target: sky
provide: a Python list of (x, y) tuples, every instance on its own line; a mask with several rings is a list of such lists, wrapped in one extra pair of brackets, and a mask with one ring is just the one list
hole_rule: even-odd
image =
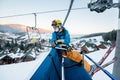
[[(72, 9), (75, 8), (82, 8), (77, 10), (72, 10), (69, 15), (67, 20), (64, 26), (70, 33), (83, 34), (87, 34), (101, 32), (106, 32), (111, 31), (118, 28), (118, 10), (119, 9), (115, 8), (108, 9), (102, 13), (93, 12), (92, 13), (88, 7), (87, 9), (87, 4), (91, 1), (89, 0), (74, 0), (73, 4)], [(33, 13), (44, 12), (48, 11), (61, 10), (68, 9), (70, 4), (70, 0), (0, 0), (0, 24), (21, 24), (33, 27), (35, 26), (35, 17)], [(52, 25), (51, 27), (51, 22), (56, 19), (60, 19), (63, 22), (66, 16), (67, 12), (68, 11), (63, 11), (59, 12), (56, 12), (40, 14), (37, 14), (37, 27), (42, 28), (53, 30)], [(3, 18), (1, 17), (16, 15), (21, 15), (24, 14), (30, 14), (28, 15), (21, 16), (9, 17)], [(113, 2), (117, 2), (117, 0), (113, 0)]]

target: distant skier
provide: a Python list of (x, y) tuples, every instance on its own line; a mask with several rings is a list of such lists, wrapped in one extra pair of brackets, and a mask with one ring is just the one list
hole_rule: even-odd
[[(62, 56), (66, 56), (68, 57), (64, 57), (64, 70), (65, 68), (64, 72), (65, 76), (65, 80), (92, 80), (91, 77), (85, 69), (81, 62), (82, 62), (82, 59), (81, 54), (80, 54), (77, 52), (73, 50), (72, 49), (69, 45), (70, 41), (70, 35), (68, 31), (62, 26), (62, 24), (61, 20), (53, 20), (52, 23), (53, 29), (54, 27), (54, 32), (52, 34), (52, 40), (51, 38), (50, 43), (54, 49), (56, 46), (59, 47), (66, 48), (67, 50), (67, 52), (64, 50), (56, 49), (60, 63), (62, 63)], [(80, 58), (74, 58), (78, 56), (71, 56), (71, 54), (74, 55), (74, 51), (79, 57), (80, 55)], [(68, 54), (67, 53), (70, 53), (70, 55)]]

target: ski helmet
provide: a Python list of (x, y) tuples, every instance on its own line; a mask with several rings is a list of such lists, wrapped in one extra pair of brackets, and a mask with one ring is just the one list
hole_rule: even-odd
[(54, 26), (54, 25), (58, 27), (61, 26), (62, 26), (62, 24), (61, 20), (53, 20), (52, 23), (56, 23), (56, 25), (54, 24), (51, 25)]
[(55, 21), (57, 24), (57, 26), (62, 26), (62, 24), (61, 20), (55, 20)]

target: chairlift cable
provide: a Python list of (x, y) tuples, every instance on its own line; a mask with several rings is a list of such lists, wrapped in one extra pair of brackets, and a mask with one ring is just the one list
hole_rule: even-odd
[[(34, 13), (39, 14), (44, 14), (48, 13), (61, 12), (69, 10), (67, 9), (63, 9), (59, 10), (55, 10), (49, 11), (37, 12), (31, 13), (21, 14), (8, 16), (1, 16), (0, 18), (4, 18), (15, 17), (20, 16), (33, 15)], [(76, 10), (85, 9), (89, 9), (86, 7), (83, 7), (79, 8), (74, 8), (70, 10)]]
[(71, 1), (67, 14), (64, 20), (63, 25), (64, 26), (69, 15), (73, 4), (74, 0), (71, 0)]

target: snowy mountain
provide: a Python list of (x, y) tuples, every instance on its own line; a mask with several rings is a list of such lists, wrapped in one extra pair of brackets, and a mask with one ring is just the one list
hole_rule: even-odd
[[(0, 32), (4, 32), (17, 33), (22, 33), (26, 32), (26, 29), (28, 26), (20, 24), (0, 24)], [(39, 31), (42, 32), (52, 32), (50, 30), (44, 29), (43, 28), (39, 28)]]

